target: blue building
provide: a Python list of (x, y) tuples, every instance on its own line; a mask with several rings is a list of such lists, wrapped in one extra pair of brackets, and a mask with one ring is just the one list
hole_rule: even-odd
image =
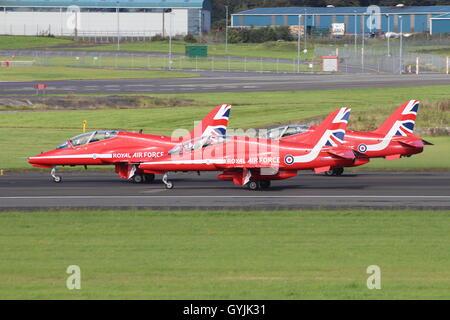
[(79, 34), (93, 36), (110, 35), (131, 36), (142, 35), (149, 36), (159, 34), (167, 35), (171, 33), (175, 35), (208, 33), (211, 28), (211, 0), (0, 0), (0, 34), (23, 35), (38, 35), (42, 34), (69, 35), (74, 33), (73, 21), (76, 17), (77, 27), (75, 31)]
[(450, 33), (450, 13), (446, 14), (431, 18), (431, 24), (430, 33), (433, 34), (437, 34)]
[[(396, 6), (394, 7), (379, 7), (380, 11), (375, 15), (379, 21), (379, 28), (375, 27), (371, 30), (367, 27), (374, 24), (367, 23), (369, 19), (374, 19), (369, 14), (368, 8), (364, 7), (292, 7), (270, 8), (259, 8), (241, 12), (232, 15), (232, 27), (289, 26), (294, 26), (299, 25), (306, 26), (308, 30), (312, 30), (319, 29), (328, 31), (333, 23), (345, 23), (345, 34), (358, 34), (372, 32), (400, 32), (400, 24), (405, 32), (411, 33), (418, 32), (430, 32), (431, 28), (431, 19), (450, 12), (450, 6), (424, 6), (416, 7)], [(450, 32), (447, 22), (438, 22), (440, 32)]]

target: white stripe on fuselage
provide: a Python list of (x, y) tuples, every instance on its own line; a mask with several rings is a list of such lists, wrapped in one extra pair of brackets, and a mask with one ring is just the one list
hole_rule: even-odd
[(308, 154), (300, 156), (295, 156), (294, 159), (294, 163), (305, 163), (310, 162), (316, 159), (323, 147), (326, 143), (334, 131), (328, 130), (324, 134), (319, 141)]
[(96, 159), (110, 159), (112, 158), (112, 154), (86, 154), (82, 155), (69, 155), (49, 156), (42, 156), (32, 157), (28, 158), (31, 160), (48, 159), (87, 159), (91, 158)]
[(150, 165), (156, 165), (177, 164), (226, 164), (226, 159), (201, 159), (197, 160), (181, 160), (165, 161), (145, 162), (141, 164), (143, 165), (147, 164)]
[(400, 128), (402, 121), (396, 121), (396, 122), (391, 129), (383, 139), (380, 143), (375, 144), (371, 145), (367, 145), (367, 151), (377, 151), (384, 150), (390, 143), (392, 139), (396, 133)]

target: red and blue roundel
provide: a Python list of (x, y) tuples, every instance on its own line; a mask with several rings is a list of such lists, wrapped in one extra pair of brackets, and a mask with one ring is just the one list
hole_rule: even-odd
[(295, 160), (293, 156), (291, 155), (286, 155), (284, 159), (284, 162), (288, 165), (289, 165), (293, 164)]
[(358, 145), (357, 150), (358, 148), (358, 152), (363, 153), (365, 153), (367, 150), (367, 145), (363, 144), (359, 144), (361, 145)]

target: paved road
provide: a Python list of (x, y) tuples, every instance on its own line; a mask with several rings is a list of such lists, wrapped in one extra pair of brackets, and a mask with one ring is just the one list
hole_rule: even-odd
[(88, 173), (63, 173), (63, 182), (59, 185), (51, 181), (48, 174), (35, 172), (21, 173), (8, 173), (0, 178), (0, 210), (17, 209), (66, 208), (123, 208), (184, 209), (296, 209), (319, 208), (364, 208), (395, 209), (406, 208), (429, 209), (450, 209), (450, 172), (435, 172), (425, 173), (415, 172), (397, 173), (369, 172), (354, 174), (347, 174), (341, 177), (327, 177), (303, 173), (292, 179), (274, 182), (271, 188), (265, 191), (251, 191), (235, 186), (231, 183), (217, 180), (212, 172), (200, 176), (189, 174), (172, 174), (171, 179), (175, 185), (174, 189), (167, 191), (159, 181), (152, 184), (134, 184), (120, 180), (112, 173)]
[[(288, 74), (228, 72), (201, 72), (199, 78), (163, 79), (101, 80), (46, 81), (48, 94), (65, 94), (69, 93), (90, 94), (139, 94), (164, 93), (168, 94), (185, 93), (234, 92), (275, 91), (329, 90), (334, 89), (373, 88), (382, 88), (412, 86), (439, 85), (450, 85), (450, 76), (443, 74), (411, 75), (320, 75), (305, 74), (297, 75)], [(37, 82), (0, 82), (0, 95), (27, 95), (36, 93), (33, 85)]]

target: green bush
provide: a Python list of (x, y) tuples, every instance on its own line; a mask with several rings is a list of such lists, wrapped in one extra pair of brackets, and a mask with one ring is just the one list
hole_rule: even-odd
[(188, 35), (184, 36), (184, 41), (188, 43), (197, 43), (197, 39), (191, 34), (186, 34)]
[(278, 27), (268, 27), (254, 28), (230, 29), (229, 32), (228, 39), (230, 43), (261, 43), (271, 41), (276, 41), (280, 40), (287, 41), (292, 41), (293, 37), (290, 30), (288, 26), (282, 26)]
[(156, 35), (152, 37), (151, 36), (151, 41), (164, 41), (168, 40), (168, 37), (164, 37), (160, 34), (158, 34)]

